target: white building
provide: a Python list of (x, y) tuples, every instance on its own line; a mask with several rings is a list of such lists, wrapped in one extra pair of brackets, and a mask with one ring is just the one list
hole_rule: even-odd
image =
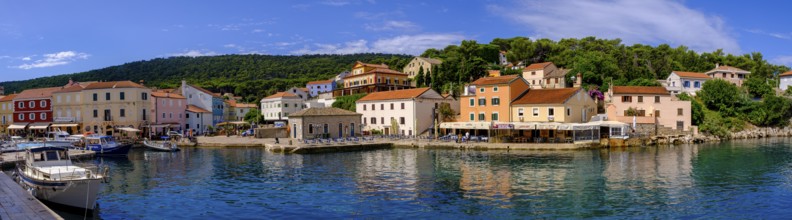
[(433, 120), (434, 114), (433, 109), (443, 103), (449, 103), (451, 107), (455, 112), (459, 112), (459, 102), (451, 97), (445, 97), (430, 88), (418, 88), (412, 89), (389, 91), (371, 93), (356, 102), (356, 112), (363, 114), (362, 122), (364, 131), (380, 130), (385, 134), (420, 135), (428, 131), (433, 125)]
[(288, 115), (297, 111), (301, 110), (305, 108), (304, 100), (297, 95), (290, 92), (280, 92), (264, 98), (260, 101), (261, 103), (261, 112), (264, 117), (264, 121), (284, 121), (288, 120)]
[(295, 95), (296, 95), (303, 100), (306, 100), (310, 98), (311, 97), (309, 89), (307, 88), (291, 87), (293, 88), (291, 88), (287, 90), (286, 91)]
[(706, 81), (712, 78), (703, 73), (691, 72), (673, 71), (668, 77), (665, 84), (666, 88), (672, 95), (676, 95), (684, 92), (689, 94), (695, 96), (696, 92), (700, 90), (704, 83)]
[(187, 105), (185, 113), (185, 130), (188, 135), (191, 131), (193, 135), (197, 135), (202, 134), (210, 130), (208, 128), (212, 123), (212, 111), (207, 110), (194, 105)]
[(779, 75), (779, 88), (784, 91), (789, 87), (787, 86), (792, 86), (792, 71), (789, 71)]
[[(209, 119), (211, 123), (202, 124), (202, 126), (208, 125), (212, 125), (214, 115), (213, 114), (215, 107), (216, 102), (213, 102), (213, 98), (220, 97), (219, 95), (207, 90), (197, 86), (187, 84), (186, 81), (183, 80), (180, 87), (173, 92), (180, 94), (186, 98), (187, 105), (193, 105), (193, 106), (210, 112)], [(222, 118), (222, 109), (220, 115)], [(189, 127), (194, 129), (197, 127)]]

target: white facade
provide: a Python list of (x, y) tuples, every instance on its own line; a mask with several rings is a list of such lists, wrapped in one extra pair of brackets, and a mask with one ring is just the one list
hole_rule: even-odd
[(288, 115), (295, 112), (306, 108), (306, 106), (303, 101), (303, 100), (298, 97), (278, 97), (274, 98), (266, 98), (261, 100), (261, 112), (264, 117), (264, 120), (269, 121), (279, 121), (288, 120)]
[[(181, 93), (186, 99), (188, 105), (192, 105), (209, 111), (213, 111), (213, 106), (212, 102), (213, 94), (205, 92), (192, 86), (191, 86), (184, 81), (182, 81), (181, 89)], [(209, 119), (211, 124), (212, 117), (211, 113)]]
[[(379, 130), (386, 134), (411, 135), (420, 135), (433, 126), (433, 108), (444, 102), (449, 103), (451, 107), (455, 112), (459, 112), (459, 101), (451, 99), (445, 99), (439, 94), (432, 90), (430, 90), (416, 98), (382, 100), (362, 101), (356, 102), (356, 111), (362, 114), (363, 131)], [(393, 127), (394, 121), (398, 128)]]
[(308, 91), (303, 90), (303, 88), (293, 87), (289, 89), (288, 88), (287, 92), (294, 94), (301, 98), (302, 100), (306, 100), (311, 97)]
[(706, 81), (711, 78), (691, 77), (687, 77), (681, 76), (675, 72), (673, 72), (667, 77), (665, 87), (672, 95), (676, 95), (682, 93), (687, 93), (693, 96), (698, 92)]
[(782, 75), (784, 74), (780, 75), (779, 76), (779, 89), (783, 90), (785, 92), (788, 87), (788, 86), (792, 86), (792, 74), (788, 75)]
[(185, 113), (186, 120), (185, 118), (185, 128), (187, 132), (191, 130), (194, 132), (193, 135), (197, 135), (205, 133), (208, 131), (208, 125), (212, 124), (212, 112), (202, 113), (187, 111)]

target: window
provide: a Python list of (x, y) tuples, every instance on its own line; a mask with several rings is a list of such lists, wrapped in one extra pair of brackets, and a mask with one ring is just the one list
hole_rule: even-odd
[(493, 88), (493, 92), (498, 92), (498, 86), (494, 86)]
[(394, 110), (394, 103), (390, 103), (390, 109), (393, 110)]
[(695, 81), (694, 84), (694, 88), (700, 88), (701, 86), (701, 85), (700, 81)]
[(45, 120), (47, 119), (47, 117), (46, 113), (40, 113), (40, 119)]
[(59, 95), (55, 97), (57, 97), (57, 103), (61, 103), (61, 96)]
[(475, 98), (470, 98), (469, 101), (469, 106), (471, 107), (475, 106)]
[(29, 116), (28, 116), (30, 120), (35, 120), (36, 118), (35, 117), (35, 113), (29, 113)]
[(98, 101), (98, 94), (97, 93), (93, 93), (93, 101)]
[(479, 121), (485, 121), (485, 113), (480, 113), (479, 116)]
[(524, 115), (524, 110), (523, 108), (519, 108), (518, 111), (518, 115), (519, 117), (523, 117)]
[(682, 108), (678, 108), (677, 110), (677, 114), (678, 116), (682, 116), (683, 114), (683, 109)]
[(166, 118), (166, 113), (162, 113), (162, 117), (163, 119)]
[(125, 93), (124, 92), (120, 92), (119, 95), (119, 99), (121, 100), (125, 100)]
[(498, 106), (500, 102), (500, 99), (497, 97), (493, 97), (491, 101), (493, 106)]
[(119, 116), (121, 117), (125, 117), (125, 109), (120, 109), (120, 113)]
[(363, 106), (363, 110), (366, 111), (367, 106), (364, 104)]
[(376, 117), (371, 117), (370, 121), (372, 125), (373, 124), (377, 124), (376, 121)]
[(567, 116), (571, 116), (571, 108), (566, 108), (566, 114)]
[(470, 121), (474, 121), (475, 119), (475, 114), (474, 113), (470, 113), (469, 116)]
[(289, 104), (288, 106), (288, 103), (285, 103), (283, 104), (284, 108), (288, 108)]
[(380, 109), (384, 110), (385, 108), (384, 109), (384, 104), (381, 104), (380, 107)]
[(384, 117), (381, 117), (380, 119), (380, 123), (385, 124), (386, 124), (386, 120), (385, 122)]
[(28, 104), (30, 108), (35, 108), (36, 106), (35, 105), (35, 101), (30, 101)]
[(399, 104), (401, 105), (401, 109), (405, 109), (405, 103), (404, 103)]
[(537, 72), (533, 71), (532, 70), (531, 75), (536, 75), (536, 73)]
[(403, 125), (405, 124), (405, 117), (400, 117), (399, 120), (400, 124)]
[(328, 124), (324, 124), (323, 128), (323, 132), (325, 133), (329, 133), (329, 128)]
[[(146, 109), (142, 109), (142, 120), (145, 120), (143, 121), (147, 120)], [(145, 92), (144, 94), (146, 94)]]
[(108, 91), (105, 96), (105, 100), (110, 100), (111, 95), (110, 94)]
[(185, 118), (189, 118), (189, 115), (191, 114), (187, 113), (185, 114)]
[(637, 96), (637, 102), (639, 103), (643, 103), (643, 96)]
[(498, 121), (499, 117), (498, 118), (499, 114), (497, 113), (492, 113), (492, 117), (491, 115), (493, 121)]
[(532, 113), (534, 117), (540, 116), (539, 115), (539, 109), (537, 108), (533, 108)]
[(23, 109), (25, 108), (25, 106), (24, 102), (19, 102), (18, 104), (18, 108)]
[(95, 109), (93, 111), (93, 116), (94, 118), (98, 118), (98, 111), (99, 110)]
[[(144, 100), (148, 100), (148, 93), (143, 92), (142, 94), (141, 92), (141, 99)], [(144, 119), (145, 121), (145, 116)]]
[(660, 96), (655, 96), (654, 99), (655, 104), (656, 103), (660, 103)]
[(19, 114), (18, 117), (20, 121), (26, 120), (25, 119), (24, 114)]
[(686, 88), (690, 88), (690, 81), (684, 81), (683, 83), (683, 87)]
[(622, 96), (622, 102), (624, 103), (628, 103), (632, 102), (632, 97), (630, 96)]
[(480, 93), (484, 93), (485, 89), (483, 87), (479, 89), (480, 91)]
[(483, 98), (479, 98), (479, 106), (486, 106), (486, 99), (482, 97)]
[(554, 108), (548, 108), (548, 116), (554, 116)]
[(655, 110), (655, 114), (654, 112), (655, 116), (656, 117), (660, 117), (660, 110)]
[(373, 104), (371, 104), (372, 111), (375, 110), (376, 110), (375, 107), (375, 105)]

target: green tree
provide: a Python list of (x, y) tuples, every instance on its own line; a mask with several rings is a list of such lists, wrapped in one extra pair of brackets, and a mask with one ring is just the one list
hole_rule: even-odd
[(697, 95), (708, 109), (719, 112), (725, 116), (735, 116), (738, 112), (737, 110), (744, 105), (747, 101), (736, 85), (721, 79), (712, 79), (714, 80), (709, 80), (704, 83), (701, 90), (697, 92)]
[(704, 108), (700, 101), (699, 100), (694, 98), (688, 94), (686, 93), (682, 93), (676, 96), (678, 98), (683, 101), (691, 101), (691, 121), (693, 125), (701, 125), (704, 119)]
[(336, 102), (333, 102), (332, 107), (349, 110), (350, 111), (356, 111), (356, 101), (367, 95), (368, 94), (363, 93), (351, 95), (336, 97)]
[(743, 87), (747, 89), (750, 95), (755, 98), (759, 98), (763, 97), (767, 95), (772, 95), (775, 93), (773, 87), (768, 84), (765, 79), (760, 77), (756, 77), (752, 76), (743, 82)]
[(423, 87), (425, 86), (425, 82), (424, 69), (423, 67), (418, 67), (420, 68), (416, 76), (415, 75), (416, 83), (416, 87)]
[(259, 109), (255, 108), (257, 109), (252, 109), (244, 115), (244, 121), (251, 123), (261, 123), (263, 122), (263, 118)]

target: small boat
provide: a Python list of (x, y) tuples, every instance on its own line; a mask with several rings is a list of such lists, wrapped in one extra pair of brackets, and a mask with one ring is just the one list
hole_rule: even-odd
[(115, 139), (111, 136), (94, 135), (90, 135), (85, 137), (85, 148), (88, 150), (94, 151), (96, 156), (126, 156), (133, 144), (121, 144), (115, 141)]
[(175, 142), (171, 140), (167, 140), (167, 137), (165, 137), (165, 140), (161, 141), (157, 141), (145, 140), (144, 139), (143, 144), (150, 149), (161, 151), (175, 152), (180, 150)]
[(26, 149), (25, 161), (18, 166), (15, 175), (22, 187), (33, 194), (37, 198), (43, 201), (65, 206), (83, 209), (93, 210), (96, 205), (97, 195), (100, 189), (100, 185), (107, 173), (107, 168), (102, 175), (98, 173), (98, 168), (95, 172), (86, 168), (73, 165), (69, 157), (67, 148), (49, 146)]

